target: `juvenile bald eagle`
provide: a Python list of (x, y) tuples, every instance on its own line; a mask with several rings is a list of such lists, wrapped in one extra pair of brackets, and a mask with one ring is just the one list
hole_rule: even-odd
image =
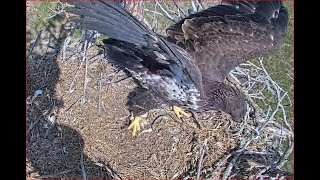
[(238, 121), (243, 117), (246, 109), (244, 94), (223, 82), (227, 74), (235, 67), (241, 63), (269, 53), (279, 48), (287, 29), (288, 19), (288, 13), (281, 1), (254, 2), (240, 1), (222, 1), (221, 4), (191, 15), (172, 25), (167, 30), (167, 37), (160, 36), (142, 24), (118, 3), (107, 1), (91, 1), (87, 2), (70, 2), (77, 7), (69, 12), (83, 16), (72, 20), (78, 27), (96, 31), (109, 37), (104, 41), (104, 47), (107, 58), (131, 73), (136, 80), (145, 89), (128, 103), (130, 109), (135, 117), (129, 128), (133, 128), (133, 134), (140, 130), (139, 123), (141, 118), (139, 116), (163, 104), (171, 105), (178, 117), (190, 114), (183, 112), (182, 107), (191, 111), (220, 110), (230, 114), (233, 120)]

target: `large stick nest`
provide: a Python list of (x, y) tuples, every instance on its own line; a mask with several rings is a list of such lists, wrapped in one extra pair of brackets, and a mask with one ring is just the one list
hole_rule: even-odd
[[(270, 178), (293, 177), (284, 166), (290, 158), (293, 147), (293, 132), (291, 128), (291, 118), (287, 114), (286, 108), (291, 107), (291, 92), (287, 92), (273, 79), (265, 68), (263, 59), (259, 59), (253, 62), (244, 63), (232, 71), (227, 78), (227, 82), (244, 92), (247, 96), (247, 104), (248, 110), (242, 123), (234, 123), (228, 115), (222, 112), (212, 111), (197, 114), (197, 118), (202, 122), (203, 128), (199, 129), (192, 119), (177, 119), (169, 107), (154, 110), (150, 112), (142, 125), (142, 132), (136, 137), (132, 137), (131, 132), (127, 129), (129, 122), (129, 113), (125, 105), (129, 93), (136, 90), (136, 86), (132, 79), (116, 68), (107, 63), (100, 50), (92, 41), (88, 41), (88, 31), (80, 37), (76, 37), (75, 32), (69, 28), (64, 11), (67, 5), (60, 3), (50, 16), (44, 18), (50, 25), (39, 29), (32, 29), (28, 26), (29, 39), (27, 43), (29, 48), (27, 76), (28, 86), (28, 110), (27, 121), (29, 128), (27, 134), (27, 176), (41, 178), (182, 178)], [(137, 3), (127, 2), (126, 7), (149, 27), (162, 34), (167, 26), (188, 14), (202, 9), (215, 3), (211, 3), (195, 1), (179, 3), (154, 1), (147, 3)], [(29, 15), (32, 19), (32, 7), (37, 8), (37, 3), (31, 3)]]

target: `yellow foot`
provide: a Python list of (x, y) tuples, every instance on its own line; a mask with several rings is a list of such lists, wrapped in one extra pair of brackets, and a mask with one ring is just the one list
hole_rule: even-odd
[(132, 129), (132, 134), (134, 137), (139, 130), (140, 132), (140, 123), (141, 117), (139, 116), (134, 116), (136, 117), (131, 116), (131, 119), (132, 121), (128, 128), (128, 129)]
[(173, 106), (173, 110), (178, 118), (182, 118), (180, 117), (185, 116), (189, 118), (193, 115), (190, 113), (185, 112), (182, 108), (175, 106)]

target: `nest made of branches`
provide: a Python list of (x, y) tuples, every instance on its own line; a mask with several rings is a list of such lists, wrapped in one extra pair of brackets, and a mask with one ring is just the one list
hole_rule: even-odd
[[(29, 39), (27, 43), (28, 47), (27, 80), (28, 87), (27, 144), (27, 177), (46, 178), (221, 178), (292, 178), (292, 173), (283, 167), (290, 159), (293, 147), (293, 132), (291, 128), (292, 117), (288, 117), (287, 106), (292, 107), (290, 92), (285, 91), (266, 69), (262, 58), (255, 61), (245, 63), (234, 69), (228, 76), (226, 82), (243, 91), (247, 96), (247, 112), (242, 123), (234, 123), (226, 113), (215, 111), (195, 114), (202, 123), (204, 128), (199, 129), (192, 118), (177, 119), (169, 107), (152, 110), (142, 123), (142, 131), (134, 138), (128, 129), (130, 114), (125, 105), (129, 93), (136, 90), (135, 82), (123, 72), (108, 64), (101, 51), (95, 44), (99, 44), (99, 39), (93, 42), (91, 35), (87, 30), (78, 38), (73, 31), (66, 20), (65, 9), (68, 5), (60, 2), (55, 10), (45, 20), (50, 24), (37, 31), (28, 27)], [(125, 6), (143, 22), (152, 29), (163, 35), (167, 26), (189, 14), (210, 6), (219, 2), (192, 1), (188, 2), (129, 2)], [(30, 17), (32, 17), (32, 8), (30, 8)], [(33, 1), (33, 7), (37, 7)]]

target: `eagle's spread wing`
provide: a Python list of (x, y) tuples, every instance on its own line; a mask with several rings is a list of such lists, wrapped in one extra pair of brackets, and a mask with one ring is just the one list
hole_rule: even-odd
[(104, 41), (107, 55), (115, 64), (119, 65), (127, 70), (132, 74), (134, 78), (138, 80), (142, 86), (151, 90), (163, 99), (166, 103), (171, 104), (185, 105), (196, 108), (200, 97), (202, 87), (201, 82), (201, 74), (191, 57), (185, 50), (169, 42), (150, 30), (142, 24), (133, 16), (120, 6), (120, 4), (108, 1), (95, 1), (91, 2), (69, 2), (77, 8), (70, 11), (71, 13), (83, 16), (82, 18), (76, 18), (71, 21), (76, 22), (78, 27), (96, 31), (109, 37), (110, 38)]
[(168, 36), (168, 40), (175, 43), (184, 48), (192, 55), (200, 69), (204, 78), (212, 79), (219, 81), (223, 81), (226, 75), (236, 66), (243, 62), (265, 55), (278, 48), (282, 39), (283, 35), (286, 31), (288, 19), (288, 15), (287, 11), (282, 5), (282, 1), (267, 2), (225, 1), (218, 5), (192, 15), (171, 26), (167, 30)]
[[(144, 94), (149, 97), (148, 101), (136, 101), (128, 105), (140, 112), (147, 111), (151, 101), (155, 101), (157, 106), (163, 102), (169, 105), (185, 106), (190, 109), (199, 110), (207, 110), (212, 109), (221, 110), (230, 114), (234, 120), (240, 120), (245, 112), (244, 94), (223, 82), (227, 73), (242, 62), (247, 61), (259, 56), (265, 55), (278, 48), (287, 27), (288, 19), (288, 14), (281, 1), (267, 2), (225, 1), (221, 4), (189, 16), (168, 28), (168, 37), (163, 37), (148, 29), (117, 3), (100, 1), (90, 2), (70, 2), (77, 7), (69, 12), (83, 16), (84, 17), (73, 19), (78, 27), (96, 31), (109, 37), (103, 41), (106, 54), (109, 60), (129, 71), (140, 84), (148, 90)], [(139, 121), (139, 117), (132, 122), (136, 125)]]

